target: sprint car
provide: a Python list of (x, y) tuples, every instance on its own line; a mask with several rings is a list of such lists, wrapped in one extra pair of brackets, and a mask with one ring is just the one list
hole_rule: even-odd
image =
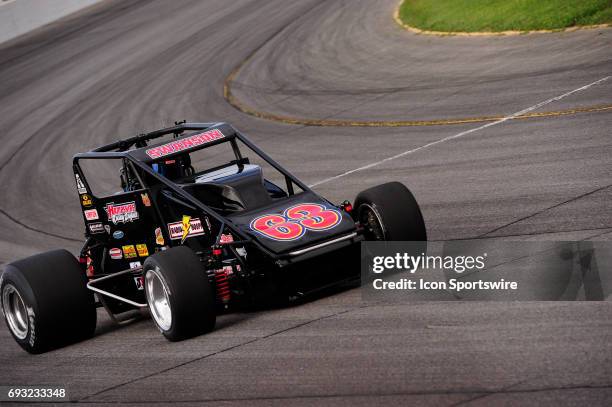
[(39, 353), (94, 336), (97, 322), (96, 308), (103, 307), (114, 321), (122, 325), (134, 318), (134, 311), (147, 308), (156, 326), (168, 340), (177, 341), (205, 333), (214, 328), (217, 315), (244, 304), (275, 298), (294, 300), (331, 285), (359, 277), (360, 242), (366, 240), (426, 241), (426, 231), (422, 214), (414, 197), (404, 185), (393, 181), (358, 193), (353, 205), (348, 201), (334, 204), (316, 193), (227, 123), (183, 123), (119, 141), (73, 156), (74, 176), (85, 227), (85, 242), (78, 259), (64, 249), (46, 252), (8, 264), (1, 278), (1, 306), (8, 328), (19, 345), (29, 353)]

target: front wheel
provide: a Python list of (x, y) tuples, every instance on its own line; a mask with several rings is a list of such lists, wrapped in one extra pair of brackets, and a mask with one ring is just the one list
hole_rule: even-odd
[(364, 228), (367, 240), (390, 241), (426, 241), (427, 237), (424, 219), (418, 204), (411, 192), (402, 184), (398, 182), (389, 182), (363, 191), (357, 195), (355, 202), (355, 213), (356, 219)]
[(198, 256), (189, 248), (184, 245), (154, 254), (146, 259), (143, 266), (145, 277), (145, 291), (150, 312), (153, 319), (158, 328), (169, 341), (179, 341), (211, 331), (214, 327), (216, 320), (214, 292)]

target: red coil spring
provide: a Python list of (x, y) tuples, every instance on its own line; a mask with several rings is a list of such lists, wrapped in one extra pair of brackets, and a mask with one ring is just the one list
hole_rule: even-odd
[(227, 273), (224, 269), (220, 269), (215, 271), (215, 278), (216, 284), (217, 296), (221, 302), (226, 303), (230, 300), (231, 296), (229, 285), (229, 282), (227, 277)]

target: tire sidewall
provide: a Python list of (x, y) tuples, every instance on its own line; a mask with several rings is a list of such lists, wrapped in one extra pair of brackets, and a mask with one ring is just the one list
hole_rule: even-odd
[[(0, 287), (0, 297), (1, 307), (7, 328), (17, 343), (25, 350), (31, 353), (39, 353), (45, 350), (41, 345), (43, 342), (44, 329), (42, 333), (36, 319), (40, 315), (38, 303), (28, 281), (20, 272), (16, 272), (12, 267), (8, 266), (2, 276), (2, 281)], [(26, 337), (22, 339), (18, 338), (13, 332), (4, 313), (3, 293), (5, 288), (8, 284), (12, 285), (19, 293), (25, 305), (28, 315), (28, 331)]]
[(409, 189), (399, 182), (388, 182), (365, 190), (358, 194), (355, 200), (356, 214), (358, 221), (364, 204), (369, 205), (375, 212), (381, 222), (384, 233), (385, 241), (427, 241), (427, 234), (424, 219), (420, 208), (416, 199)]
[[(202, 334), (213, 329), (216, 321), (215, 302), (214, 292), (199, 258), (192, 250), (185, 246), (180, 246), (156, 254), (147, 258), (144, 263), (145, 283), (147, 273), (155, 270), (165, 284), (172, 316), (172, 321), (168, 330), (162, 329), (153, 318), (156, 326), (168, 340), (178, 341)], [(145, 293), (149, 304), (149, 293), (145, 286)]]

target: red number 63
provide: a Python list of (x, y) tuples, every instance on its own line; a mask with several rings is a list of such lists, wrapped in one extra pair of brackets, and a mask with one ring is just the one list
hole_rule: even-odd
[(269, 214), (258, 217), (251, 221), (250, 228), (254, 231), (268, 238), (279, 241), (289, 241), (301, 238), (307, 230), (318, 231), (327, 230), (332, 228), (339, 224), (341, 220), (341, 213), (337, 210), (327, 208), (323, 205), (311, 203), (305, 203), (288, 208), (281, 214)]

